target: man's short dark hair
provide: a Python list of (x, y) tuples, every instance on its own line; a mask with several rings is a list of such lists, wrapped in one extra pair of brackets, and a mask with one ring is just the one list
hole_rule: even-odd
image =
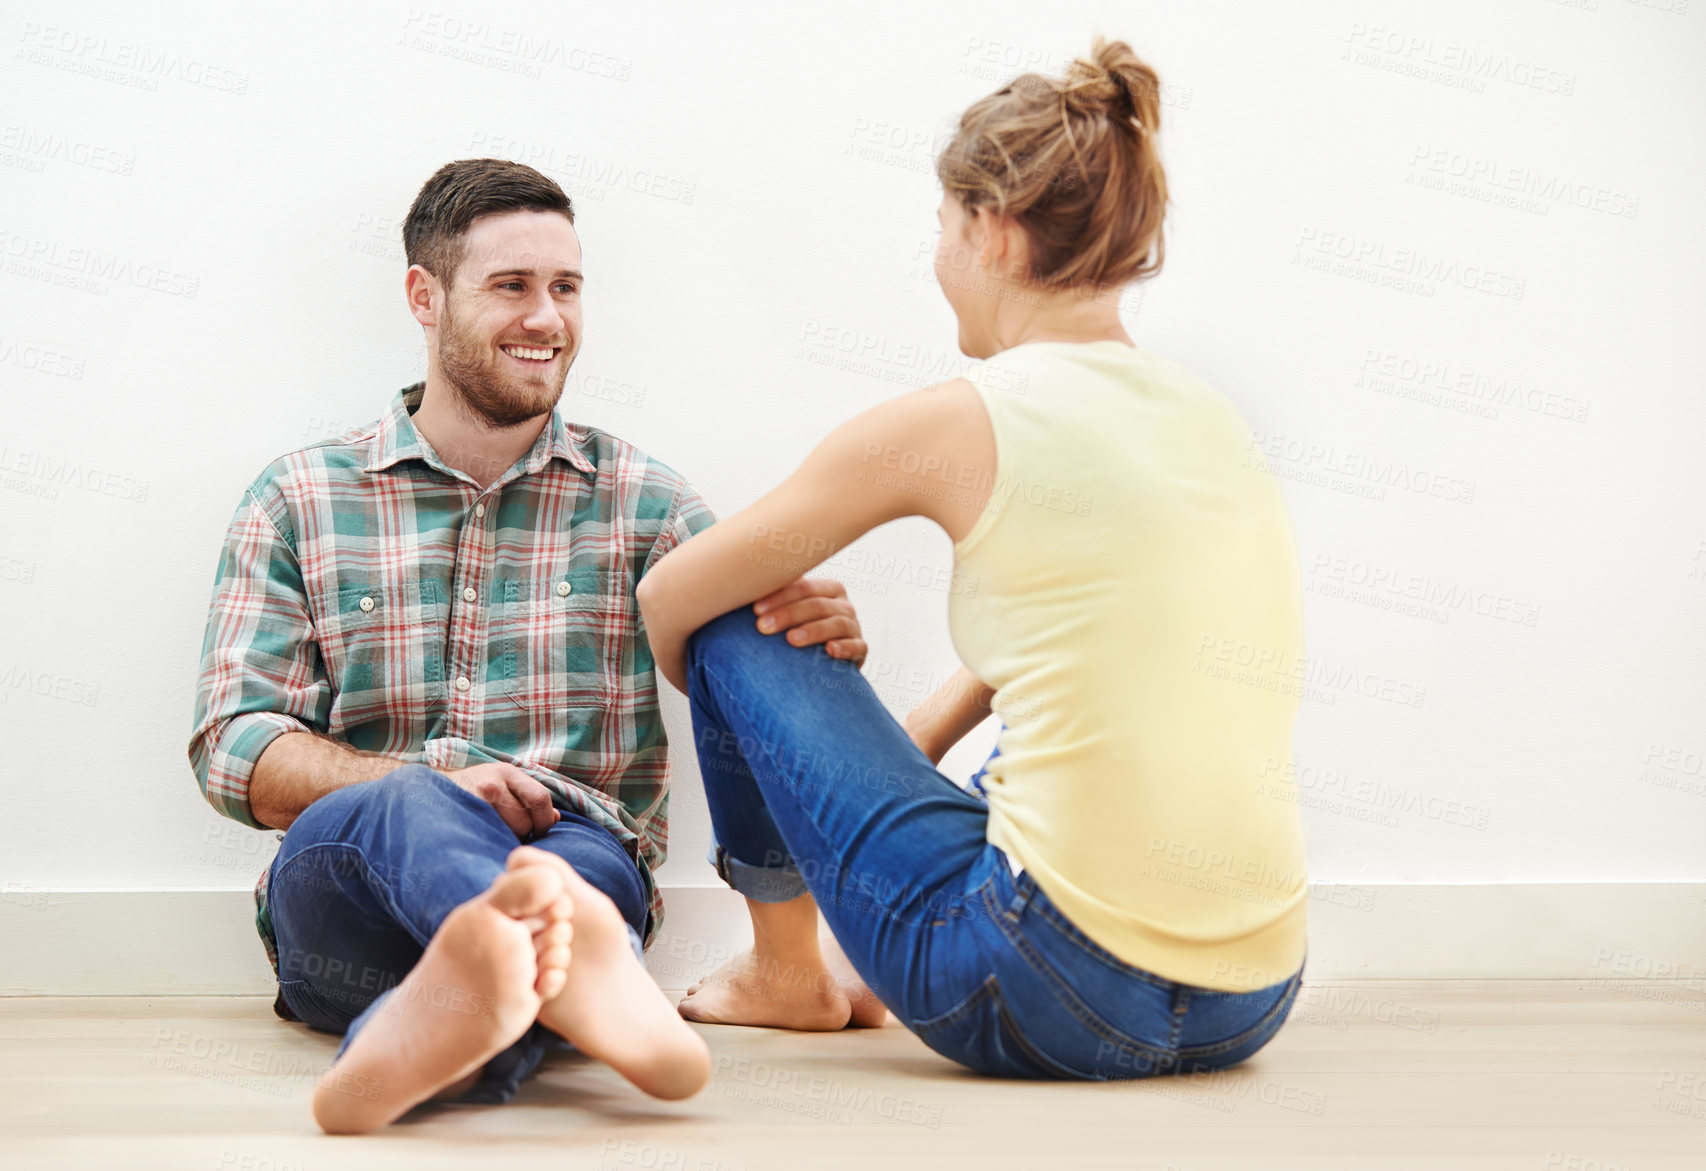
[(464, 251), (462, 237), (479, 217), (519, 210), (560, 211), (573, 225), (574, 217), (570, 199), (554, 181), (529, 166), (500, 158), (461, 159), (444, 165), (427, 180), (412, 203), (402, 228), (405, 256), (409, 265), (419, 264), (449, 288)]

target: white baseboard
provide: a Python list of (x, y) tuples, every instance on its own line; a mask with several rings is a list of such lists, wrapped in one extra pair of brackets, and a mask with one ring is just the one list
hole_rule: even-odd
[[(1309, 975), (1314, 980), (1453, 978), (1598, 980), (1683, 979), (1706, 999), (1706, 883), (1605, 883), (1583, 884), (1311, 886)], [(271, 995), (275, 985), (254, 929), (251, 892), (150, 890), (52, 891), (9, 888), (0, 894), (0, 995)], [(739, 898), (723, 887), (665, 887), (667, 917), (647, 959), (665, 989), (679, 989), (746, 946), (751, 935)]]

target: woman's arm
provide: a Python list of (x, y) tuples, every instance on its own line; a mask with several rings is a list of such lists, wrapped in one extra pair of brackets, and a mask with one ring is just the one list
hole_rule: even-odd
[(859, 415), (834, 430), (783, 483), (745, 509), (703, 531), (664, 556), (639, 582), (636, 593), (658, 670), (678, 689), (686, 690), (685, 653), (687, 636), (711, 619), (774, 592), (884, 522), (920, 514), (938, 522), (955, 542), (972, 530), (993, 487), (996, 459), (994, 435), (977, 390), (968, 382), (958, 379), (893, 399)]
[(910, 712), (904, 722), (905, 731), (932, 764), (938, 764), (946, 753), (991, 714), (990, 704), (996, 690), (984, 683), (963, 665), (939, 689)]

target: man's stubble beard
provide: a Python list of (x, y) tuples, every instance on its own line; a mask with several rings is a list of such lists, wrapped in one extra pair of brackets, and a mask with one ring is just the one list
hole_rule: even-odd
[(439, 367), (446, 381), (453, 391), (457, 406), (473, 421), (492, 429), (516, 426), (553, 410), (560, 399), (568, 371), (567, 364), (558, 373), (554, 386), (508, 377), (497, 369), (499, 357), (486, 354), (480, 340), (458, 325), (447, 294), (439, 340)]

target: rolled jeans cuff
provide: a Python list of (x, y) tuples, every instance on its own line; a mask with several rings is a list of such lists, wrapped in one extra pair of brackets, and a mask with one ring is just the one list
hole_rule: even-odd
[(708, 858), (720, 877), (734, 890), (752, 901), (762, 903), (777, 903), (790, 901), (807, 893), (808, 886), (792, 863), (779, 867), (756, 866), (731, 857), (721, 846), (713, 843)]

